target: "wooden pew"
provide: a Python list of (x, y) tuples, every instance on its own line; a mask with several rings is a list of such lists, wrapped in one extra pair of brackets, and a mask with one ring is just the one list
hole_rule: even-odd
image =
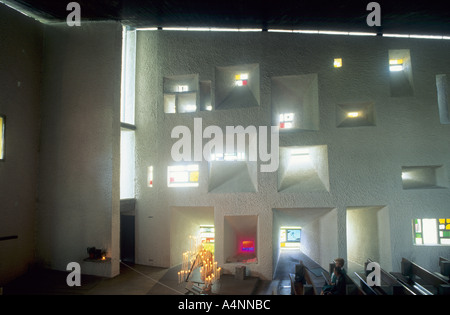
[(401, 265), (401, 273), (390, 273), (393, 275), (401, 282), (407, 285), (414, 292), (419, 295), (437, 295), (443, 294), (447, 295), (450, 294), (450, 284), (429, 271), (405, 258), (402, 258)]
[[(316, 291), (311, 280), (309, 273), (302, 261), (299, 261), (299, 264), (295, 265), (295, 274), (290, 273), (289, 275), (291, 288), (291, 295), (315, 295)], [(300, 276), (300, 281), (295, 280), (296, 275)]]
[(447, 259), (442, 257), (439, 257), (439, 262), (440, 272), (435, 272), (435, 275), (442, 279), (443, 280), (450, 283), (450, 260)]
[[(373, 287), (371, 288), (379, 295), (414, 295), (416, 294), (406, 286), (400, 282), (393, 276), (382, 268), (380, 267), (381, 285)], [(364, 276), (367, 278), (367, 275), (371, 272), (367, 270), (367, 265), (372, 262), (375, 262), (370, 258), (365, 262), (364, 267), (366, 271)]]
[(380, 288), (378, 287), (371, 287), (366, 281), (366, 275), (367, 274), (363, 273), (354, 272), (360, 283), (360, 287), (361, 289), (365, 294), (366, 295), (387, 295), (383, 293), (385, 292), (384, 291), (380, 291), (376, 288)]
[(295, 281), (295, 274), (290, 273), (289, 276), (290, 280), (291, 292), (290, 290), (291, 295), (303, 295), (303, 283), (301, 282)]

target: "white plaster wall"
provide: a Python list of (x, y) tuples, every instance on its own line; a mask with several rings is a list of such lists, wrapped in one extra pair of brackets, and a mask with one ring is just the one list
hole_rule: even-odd
[(339, 256), (338, 245), (340, 241), (339, 238), (341, 237), (338, 233), (337, 214), (337, 210), (333, 209), (319, 218), (320, 243), (320, 255), (317, 261), (322, 267), (328, 266), (330, 262)]
[(41, 60), (42, 56), (42, 26), (35, 21), (5, 6), (0, 4), (0, 114), (6, 115), (5, 145), (5, 160), (0, 162), (0, 237), (16, 235), (17, 239), (0, 241), (0, 287), (25, 272), (34, 260), (34, 226), (36, 207), (38, 152), (39, 118)]
[[(136, 175), (137, 209), (136, 258), (138, 263), (168, 267), (170, 263), (168, 232), (170, 206), (210, 206), (215, 208), (216, 240), (223, 238), (223, 215), (258, 215), (258, 263), (249, 266), (252, 272), (266, 278), (272, 278), (273, 251), (272, 244), (272, 208), (304, 208), (325, 207), (336, 208), (337, 244), (328, 243), (337, 255), (347, 258), (345, 211), (348, 206), (388, 205), (393, 269), (399, 271), (401, 257), (407, 257), (432, 270), (438, 270), (437, 259), (439, 255), (448, 256), (449, 247), (417, 247), (412, 245), (411, 220), (416, 217), (448, 217), (450, 200), (449, 189), (402, 190), (401, 167), (407, 165), (445, 165), (449, 170), (450, 156), (449, 125), (440, 125), (436, 93), (436, 74), (450, 73), (449, 41), (413, 39), (297, 34), (147, 31), (139, 31), (137, 35), (136, 118)], [(166, 179), (167, 165), (171, 162), (170, 149), (175, 140), (170, 137), (171, 129), (178, 125), (193, 127), (193, 117), (203, 117), (203, 126), (271, 125), (271, 77), (318, 73), (320, 120), (319, 131), (285, 133), (280, 136), (280, 146), (297, 146), (327, 145), (330, 191), (290, 193), (277, 192), (277, 173), (259, 173), (257, 193), (238, 193), (208, 194), (207, 189), (207, 162), (200, 162), (200, 186), (196, 188), (167, 188)], [(199, 73), (199, 80), (211, 80), (214, 95), (215, 82), (214, 67), (258, 63), (260, 71), (260, 107), (173, 115), (163, 113), (163, 76)], [(405, 97), (390, 97), (388, 54), (389, 49), (410, 49), (415, 96)], [(373, 101), (377, 118), (376, 126), (355, 128), (336, 128), (336, 104)], [(146, 170), (149, 165), (155, 165), (154, 188), (146, 187)], [(218, 240), (216, 256), (220, 265), (224, 266), (223, 246)], [(334, 57), (343, 57), (343, 67), (337, 70), (332, 66)]]
[(359, 208), (347, 211), (347, 233), (348, 241), (347, 256), (348, 260), (356, 263), (363, 267), (365, 261), (369, 258), (377, 262), (380, 262), (379, 248), (380, 248), (378, 232), (379, 231), (377, 218), (378, 208)]
[(171, 207), (170, 236), (171, 264), (174, 266), (182, 263), (182, 254), (186, 251), (190, 250), (190, 244), (189, 237), (197, 237), (199, 233), (199, 227), (202, 225), (210, 225), (214, 224), (214, 209), (210, 207)]
[[(79, 27), (68, 27), (66, 23), (45, 26), (44, 39), (43, 83), (42, 96), (42, 122), (40, 150), (40, 171), (37, 228), (37, 259), (52, 269), (65, 270), (68, 263), (73, 261), (81, 263), (81, 273), (109, 276), (117, 275), (119, 271), (119, 208), (120, 110), (121, 56), (122, 30), (120, 23), (108, 22), (93, 23), (85, 22)], [(106, 250), (112, 262), (107, 264), (83, 263), (83, 259), (87, 257), (87, 247), (93, 246)]]

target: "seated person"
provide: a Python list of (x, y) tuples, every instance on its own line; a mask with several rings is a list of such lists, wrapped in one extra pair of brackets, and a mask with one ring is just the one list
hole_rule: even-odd
[(346, 282), (345, 275), (342, 271), (342, 268), (338, 266), (334, 267), (335, 283), (328, 288), (326, 288), (323, 292), (322, 290), (322, 295), (345, 295), (346, 293)]
[(343, 258), (336, 258), (335, 261), (336, 266), (339, 266), (341, 268), (341, 272), (342, 271), (344, 276), (346, 275), (346, 271), (344, 267), (345, 261)]
[[(344, 277), (345, 279), (346, 274), (345, 267), (344, 269), (345, 260), (342, 258), (337, 258), (333, 261), (335, 261), (335, 265), (336, 267), (340, 267)], [(331, 281), (329, 285), (325, 285), (322, 289), (321, 295), (323, 295), (324, 292), (330, 290), (332, 286), (336, 283), (336, 276), (334, 272), (333, 273), (331, 276)]]

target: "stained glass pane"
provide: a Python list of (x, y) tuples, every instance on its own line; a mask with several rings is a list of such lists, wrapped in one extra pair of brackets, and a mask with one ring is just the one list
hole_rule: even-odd
[(422, 232), (421, 225), (421, 220), (419, 219), (415, 219), (414, 221), (415, 225), (414, 223), (415, 232), (420, 233)]
[(437, 244), (438, 242), (437, 236), (438, 238), (436, 219), (422, 219), (423, 227), (423, 243), (426, 244), (432, 245), (433, 244)]
[(153, 166), (149, 166), (147, 170), (147, 183), (148, 187), (152, 187), (153, 185)]
[(168, 167), (168, 187), (198, 187), (198, 182), (199, 176), (198, 165), (177, 165)]
[(193, 172), (190, 172), (190, 176), (189, 181), (192, 182), (198, 182), (199, 176), (199, 172), (197, 171)]

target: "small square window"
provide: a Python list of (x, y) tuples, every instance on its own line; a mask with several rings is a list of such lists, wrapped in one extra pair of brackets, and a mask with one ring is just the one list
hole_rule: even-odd
[(286, 113), (284, 114), (280, 114), (280, 119), (279, 117), (280, 122), (279, 123), (279, 127), (282, 129), (288, 129), (293, 128), (294, 114), (295, 113)]
[(235, 85), (238, 86), (246, 86), (248, 83), (248, 73), (241, 73), (243, 74), (239, 74), (235, 75)]
[(339, 68), (342, 67), (342, 58), (335, 58), (334, 61), (334, 66), (335, 68)]

